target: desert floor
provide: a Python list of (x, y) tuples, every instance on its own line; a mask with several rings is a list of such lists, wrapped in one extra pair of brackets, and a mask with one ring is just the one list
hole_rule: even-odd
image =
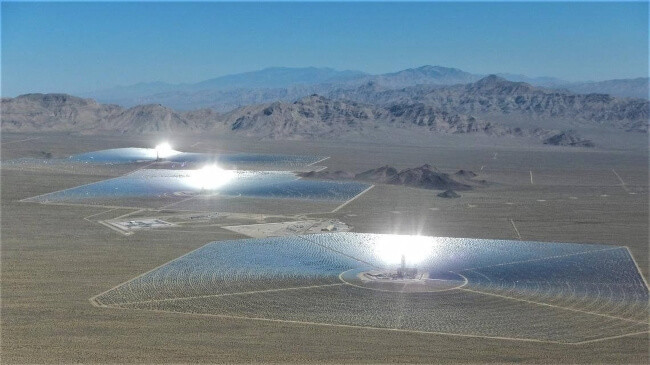
[[(191, 226), (187, 229), (151, 229), (125, 235), (97, 222), (120, 216), (174, 215), (176, 206), (161, 212), (86, 206), (50, 205), (18, 201), (22, 199), (121, 175), (136, 167), (75, 169), (53, 167), (23, 168), (3, 166), (1, 186), (2, 363), (144, 362), (446, 362), (649, 363), (648, 333), (580, 345), (567, 345), (397, 332), (386, 330), (313, 325), (94, 307), (89, 298), (210, 242), (247, 237), (216, 225)], [(475, 146), (471, 142), (409, 146), (392, 146), (376, 143), (299, 141), (295, 142), (224, 140), (218, 138), (177, 136), (172, 143), (183, 151), (226, 151), (321, 155), (331, 157), (317, 164), (331, 169), (357, 172), (384, 165), (405, 168), (428, 163), (448, 173), (463, 169), (475, 171), (492, 185), (463, 194), (460, 199), (436, 198), (437, 191), (379, 185), (333, 213), (319, 209), (313, 212), (296, 212), (290, 203), (273, 205), (274, 216), (232, 216), (223, 225), (231, 225), (313, 218), (337, 219), (351, 226), (354, 232), (395, 233), (461, 237), (609, 244), (629, 247), (646, 279), (650, 278), (648, 271), (648, 150), (618, 150), (555, 148), (544, 146)], [(155, 137), (81, 136), (50, 134), (6, 134), (2, 134), (2, 161), (23, 157), (39, 157), (42, 151), (61, 157), (76, 153), (119, 147), (149, 147), (159, 140)]]

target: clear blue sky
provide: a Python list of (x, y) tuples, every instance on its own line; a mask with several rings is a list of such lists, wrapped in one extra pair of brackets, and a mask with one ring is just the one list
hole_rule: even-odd
[(172, 83), (195, 82), (222, 75), (255, 70), (273, 66), (321, 66), (381, 73), (429, 64), (455, 67), (474, 73), (510, 72), (536, 76), (552, 76), (570, 80), (595, 80), (648, 76), (648, 3), (642, 3), (272, 3), (12, 3), (2, 2), (2, 96), (12, 96), (28, 92), (77, 92), (150, 81), (163, 81)]

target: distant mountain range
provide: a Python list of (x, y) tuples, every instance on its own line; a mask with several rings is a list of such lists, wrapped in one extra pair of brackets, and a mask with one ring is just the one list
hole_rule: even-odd
[[(155, 103), (181, 110), (190, 110), (200, 108), (211, 108), (221, 112), (229, 111), (241, 106), (272, 101), (294, 101), (314, 93), (325, 95), (334, 90), (353, 89), (365, 84), (372, 83), (387, 89), (394, 89), (418, 86), (427, 86), (431, 87), (473, 83), (486, 76), (467, 72), (454, 68), (438, 66), (424, 66), (386, 74), (372, 75), (357, 71), (339, 71), (329, 68), (284, 68), (280, 67), (219, 77), (192, 84), (171, 84), (160, 82), (143, 83), (91, 92), (81, 93), (82, 96), (92, 98), (104, 103), (112, 103), (127, 107), (142, 104)], [(535, 86), (579, 93), (598, 93), (621, 97), (648, 98), (648, 78), (630, 79), (575, 83), (549, 77), (529, 77), (524, 75), (506, 74), (496, 74), (509, 81), (525, 82)]]
[(128, 107), (141, 104), (154, 103), (169, 106), (177, 109), (186, 110), (209, 107), (221, 111), (227, 111), (243, 105), (278, 100), (291, 100), (322, 90), (328, 87), (340, 87), (349, 83), (353, 85), (355, 80), (361, 80), (369, 75), (358, 71), (339, 71), (329, 68), (317, 68), (313, 67), (295, 68), (276, 67), (262, 70), (218, 77), (193, 84), (172, 84), (161, 82), (141, 83), (129, 86), (125, 86), (90, 92), (81, 93), (82, 96), (95, 99), (100, 102), (117, 104)]
[(620, 97), (643, 98), (648, 99), (648, 90), (649, 78), (639, 77), (641, 78), (629, 79), (620, 79), (595, 82), (572, 83), (559, 86), (575, 93), (600, 93)]
[(223, 113), (208, 108), (182, 112), (159, 104), (148, 104), (125, 108), (112, 104), (100, 104), (91, 99), (85, 99), (63, 94), (32, 94), (2, 99), (2, 132), (49, 131), (71, 131), (87, 133), (115, 133), (199, 132), (267, 139), (296, 139), (366, 137), (377, 131), (408, 130), (420, 135), (467, 134), (534, 138), (545, 144), (590, 147), (593, 143), (581, 135), (580, 130), (600, 129), (607, 131), (647, 132), (649, 101), (641, 99), (617, 98), (601, 94), (579, 94), (536, 87), (522, 82), (511, 82), (493, 74), (472, 83), (443, 86), (439, 85), (422, 85), (400, 88), (390, 88), (373, 79), (353, 88), (332, 89), (325, 95), (312, 94), (294, 101), (277, 101), (248, 105)]

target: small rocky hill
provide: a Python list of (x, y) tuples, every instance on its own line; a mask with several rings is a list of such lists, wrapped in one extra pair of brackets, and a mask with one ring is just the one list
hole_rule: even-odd
[(426, 164), (418, 167), (405, 169), (398, 172), (393, 168), (386, 166), (364, 172), (356, 175), (355, 179), (359, 180), (385, 184), (406, 186), (426, 189), (447, 190), (451, 189), (460, 191), (465, 190), (471, 190), (472, 186), (463, 182), (458, 181), (448, 174), (441, 172), (429, 165)]
[(569, 130), (569, 131), (562, 132), (548, 137), (543, 140), (544, 144), (560, 146), (595, 147), (592, 141), (584, 139), (580, 137), (573, 131)]
[(487, 185), (486, 180), (475, 180), (476, 174), (470, 171), (460, 170), (452, 175), (444, 173), (429, 165), (426, 164), (418, 167), (399, 170), (393, 167), (387, 165), (355, 174), (343, 171), (323, 171), (315, 172), (315, 171), (300, 173), (299, 176), (306, 178), (337, 180), (355, 180), (374, 183), (405, 186), (417, 188), (437, 190), (453, 190), (464, 191), (473, 189), (474, 187)]

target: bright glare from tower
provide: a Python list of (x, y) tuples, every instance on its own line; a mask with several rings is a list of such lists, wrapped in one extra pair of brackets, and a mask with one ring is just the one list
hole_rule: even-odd
[(379, 238), (374, 247), (374, 252), (377, 257), (389, 265), (400, 265), (403, 256), (407, 265), (415, 265), (435, 255), (435, 251), (437, 244), (435, 238), (413, 235), (386, 235)]
[(190, 183), (195, 187), (204, 190), (213, 190), (224, 185), (234, 178), (235, 174), (232, 170), (225, 170), (213, 164), (214, 165), (208, 165), (198, 170), (192, 171), (190, 178)]
[(165, 142), (158, 144), (154, 149), (156, 153), (156, 159), (163, 159), (174, 155), (178, 153), (178, 151), (173, 150), (171, 146), (168, 142)]

